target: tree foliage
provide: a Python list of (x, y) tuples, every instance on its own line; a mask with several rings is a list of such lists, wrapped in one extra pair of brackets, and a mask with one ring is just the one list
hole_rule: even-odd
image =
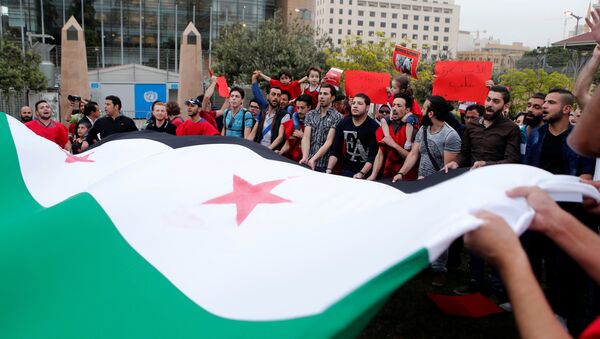
[(303, 77), (310, 66), (325, 67), (325, 57), (324, 48), (331, 45), (330, 40), (326, 39), (317, 39), (311, 26), (301, 19), (297, 18), (287, 26), (280, 18), (266, 20), (260, 23), (256, 29), (245, 27), (240, 24), (226, 26), (222, 29), (218, 38), (213, 45), (213, 55), (216, 61), (212, 68), (217, 73), (225, 75), (229, 83), (249, 83), (253, 70), (262, 70), (264, 74), (274, 77), (284, 67), (291, 71), (295, 79)]
[(573, 84), (574, 79), (564, 74), (556, 72), (548, 73), (540, 69), (537, 70), (527, 69), (521, 71), (516, 69), (509, 69), (506, 73), (500, 76), (500, 84), (509, 87), (511, 94), (512, 100), (511, 110), (514, 112), (520, 112), (525, 110), (527, 101), (531, 95), (537, 92), (546, 92), (553, 88), (571, 88)]
[(334, 67), (346, 70), (360, 70), (374, 72), (386, 72), (392, 74), (396, 74), (392, 61), (392, 56), (395, 44), (391, 39), (383, 36), (383, 33), (377, 31), (378, 38), (376, 42), (370, 43), (363, 43), (361, 36), (347, 36), (343, 41), (339, 48), (325, 50), (327, 57), (326, 63), (330, 67)]
[(433, 86), (434, 72), (434, 63), (419, 63), (417, 74), (418, 75), (418, 79), (412, 81), (413, 90), (414, 96), (421, 105), (425, 101), (427, 97), (431, 95)]
[(20, 47), (8, 39), (2, 36), (2, 48), (0, 51), (0, 91), (6, 92), (10, 90), (20, 91), (24, 89), (39, 90), (46, 88), (46, 80), (39, 67), (41, 60), (40, 56), (30, 50), (23, 55)]

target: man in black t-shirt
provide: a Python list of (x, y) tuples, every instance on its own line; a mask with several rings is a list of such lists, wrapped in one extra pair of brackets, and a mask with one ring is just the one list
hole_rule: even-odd
[(81, 150), (83, 151), (89, 147), (89, 145), (93, 143), (95, 137), (97, 136), (101, 139), (112, 134), (132, 131), (136, 131), (138, 130), (133, 120), (121, 114), (122, 105), (121, 100), (116, 96), (110, 95), (105, 98), (105, 104), (104, 108), (106, 115), (103, 117), (96, 120), (93, 126), (88, 133), (86, 140), (82, 143)]
[(379, 124), (367, 115), (370, 104), (370, 98), (364, 94), (358, 94), (352, 99), (351, 111), (351, 115), (344, 118), (340, 121), (336, 127), (335, 137), (332, 149), (332, 153), (329, 159), (326, 173), (331, 173), (338, 160), (341, 159), (341, 165), (342, 175), (359, 179), (364, 179), (371, 170), (378, 148), (375, 131), (379, 128)]

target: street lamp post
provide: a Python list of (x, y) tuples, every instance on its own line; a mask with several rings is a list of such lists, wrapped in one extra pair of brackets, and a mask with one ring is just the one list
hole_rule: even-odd
[(579, 35), (578, 34), (579, 23), (582, 18), (583, 17), (575, 15), (572, 11), (568, 10), (567, 10), (563, 13), (567, 16), (570, 16), (576, 19), (575, 36)]

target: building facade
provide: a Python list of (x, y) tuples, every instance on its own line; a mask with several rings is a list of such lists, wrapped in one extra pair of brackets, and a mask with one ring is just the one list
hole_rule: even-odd
[[(1, 5), (7, 8), (1, 23), (4, 32), (10, 31), (20, 40), (21, 33), (47, 34), (53, 37), (55, 45), (60, 45), (60, 29), (72, 14), (85, 30), (88, 53), (88, 63), (90, 68), (100, 68), (134, 63), (163, 69), (176, 70), (178, 66), (176, 50), (179, 46), (182, 32), (189, 22), (194, 22), (201, 34), (203, 51), (210, 50), (210, 41), (218, 36), (220, 30), (226, 25), (236, 23), (243, 24), (250, 29), (254, 28), (262, 21), (274, 15), (275, 9), (275, 0), (214, 0), (208, 1), (188, 0), (4, 0)], [(52, 42), (51, 38), (46, 38), (46, 43)], [(59, 59), (58, 54), (54, 60), (58, 64)]]
[(460, 7), (451, 0), (316, 0), (315, 24), (317, 29), (317, 34), (326, 35), (332, 38), (334, 45), (340, 46), (347, 36), (359, 36), (363, 42), (372, 43), (376, 41), (378, 32), (398, 43), (402, 43), (411, 48), (419, 50), (423, 53), (423, 57), (435, 60), (441, 57), (454, 57), (457, 51), (460, 13)]
[(514, 42), (511, 44), (502, 44), (499, 39), (494, 39), (493, 37), (479, 38), (479, 32), (460, 31), (459, 36), (459, 44), (458, 51), (456, 55), (457, 59), (469, 61), (489, 61), (493, 62), (493, 67), (495, 71), (502, 71), (507, 69), (516, 67), (516, 62), (522, 58), (525, 52), (531, 50), (520, 42)]

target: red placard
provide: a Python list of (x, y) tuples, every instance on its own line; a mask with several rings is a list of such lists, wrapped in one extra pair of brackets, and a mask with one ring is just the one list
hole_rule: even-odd
[(342, 74), (344, 71), (340, 69), (332, 67), (326, 74), (324, 78), (325, 82), (333, 85), (337, 88), (339, 88), (341, 81)]
[(492, 70), (492, 62), (462, 61), (441, 61), (436, 63), (435, 68), (435, 76), (433, 84), (433, 95), (439, 95), (450, 101), (472, 101), (483, 104), (487, 96), (489, 89), (484, 83), (491, 78)]
[(345, 90), (348, 97), (353, 97), (359, 93), (363, 93), (370, 97), (372, 103), (381, 104), (387, 103), (388, 99), (386, 89), (389, 85), (391, 78), (389, 73), (378, 73), (354, 70), (347, 70), (345, 73), (345, 81), (344, 79)]
[(217, 84), (216, 84), (218, 92), (220, 96), (225, 98), (229, 96), (229, 89), (225, 76), (221, 76), (217, 77)]
[(394, 49), (393, 54), (392, 60), (395, 68), (398, 72), (410, 75), (415, 79), (417, 79), (417, 69), (420, 58), (421, 53), (415, 50), (410, 49), (405, 47), (401, 45), (396, 45)]

